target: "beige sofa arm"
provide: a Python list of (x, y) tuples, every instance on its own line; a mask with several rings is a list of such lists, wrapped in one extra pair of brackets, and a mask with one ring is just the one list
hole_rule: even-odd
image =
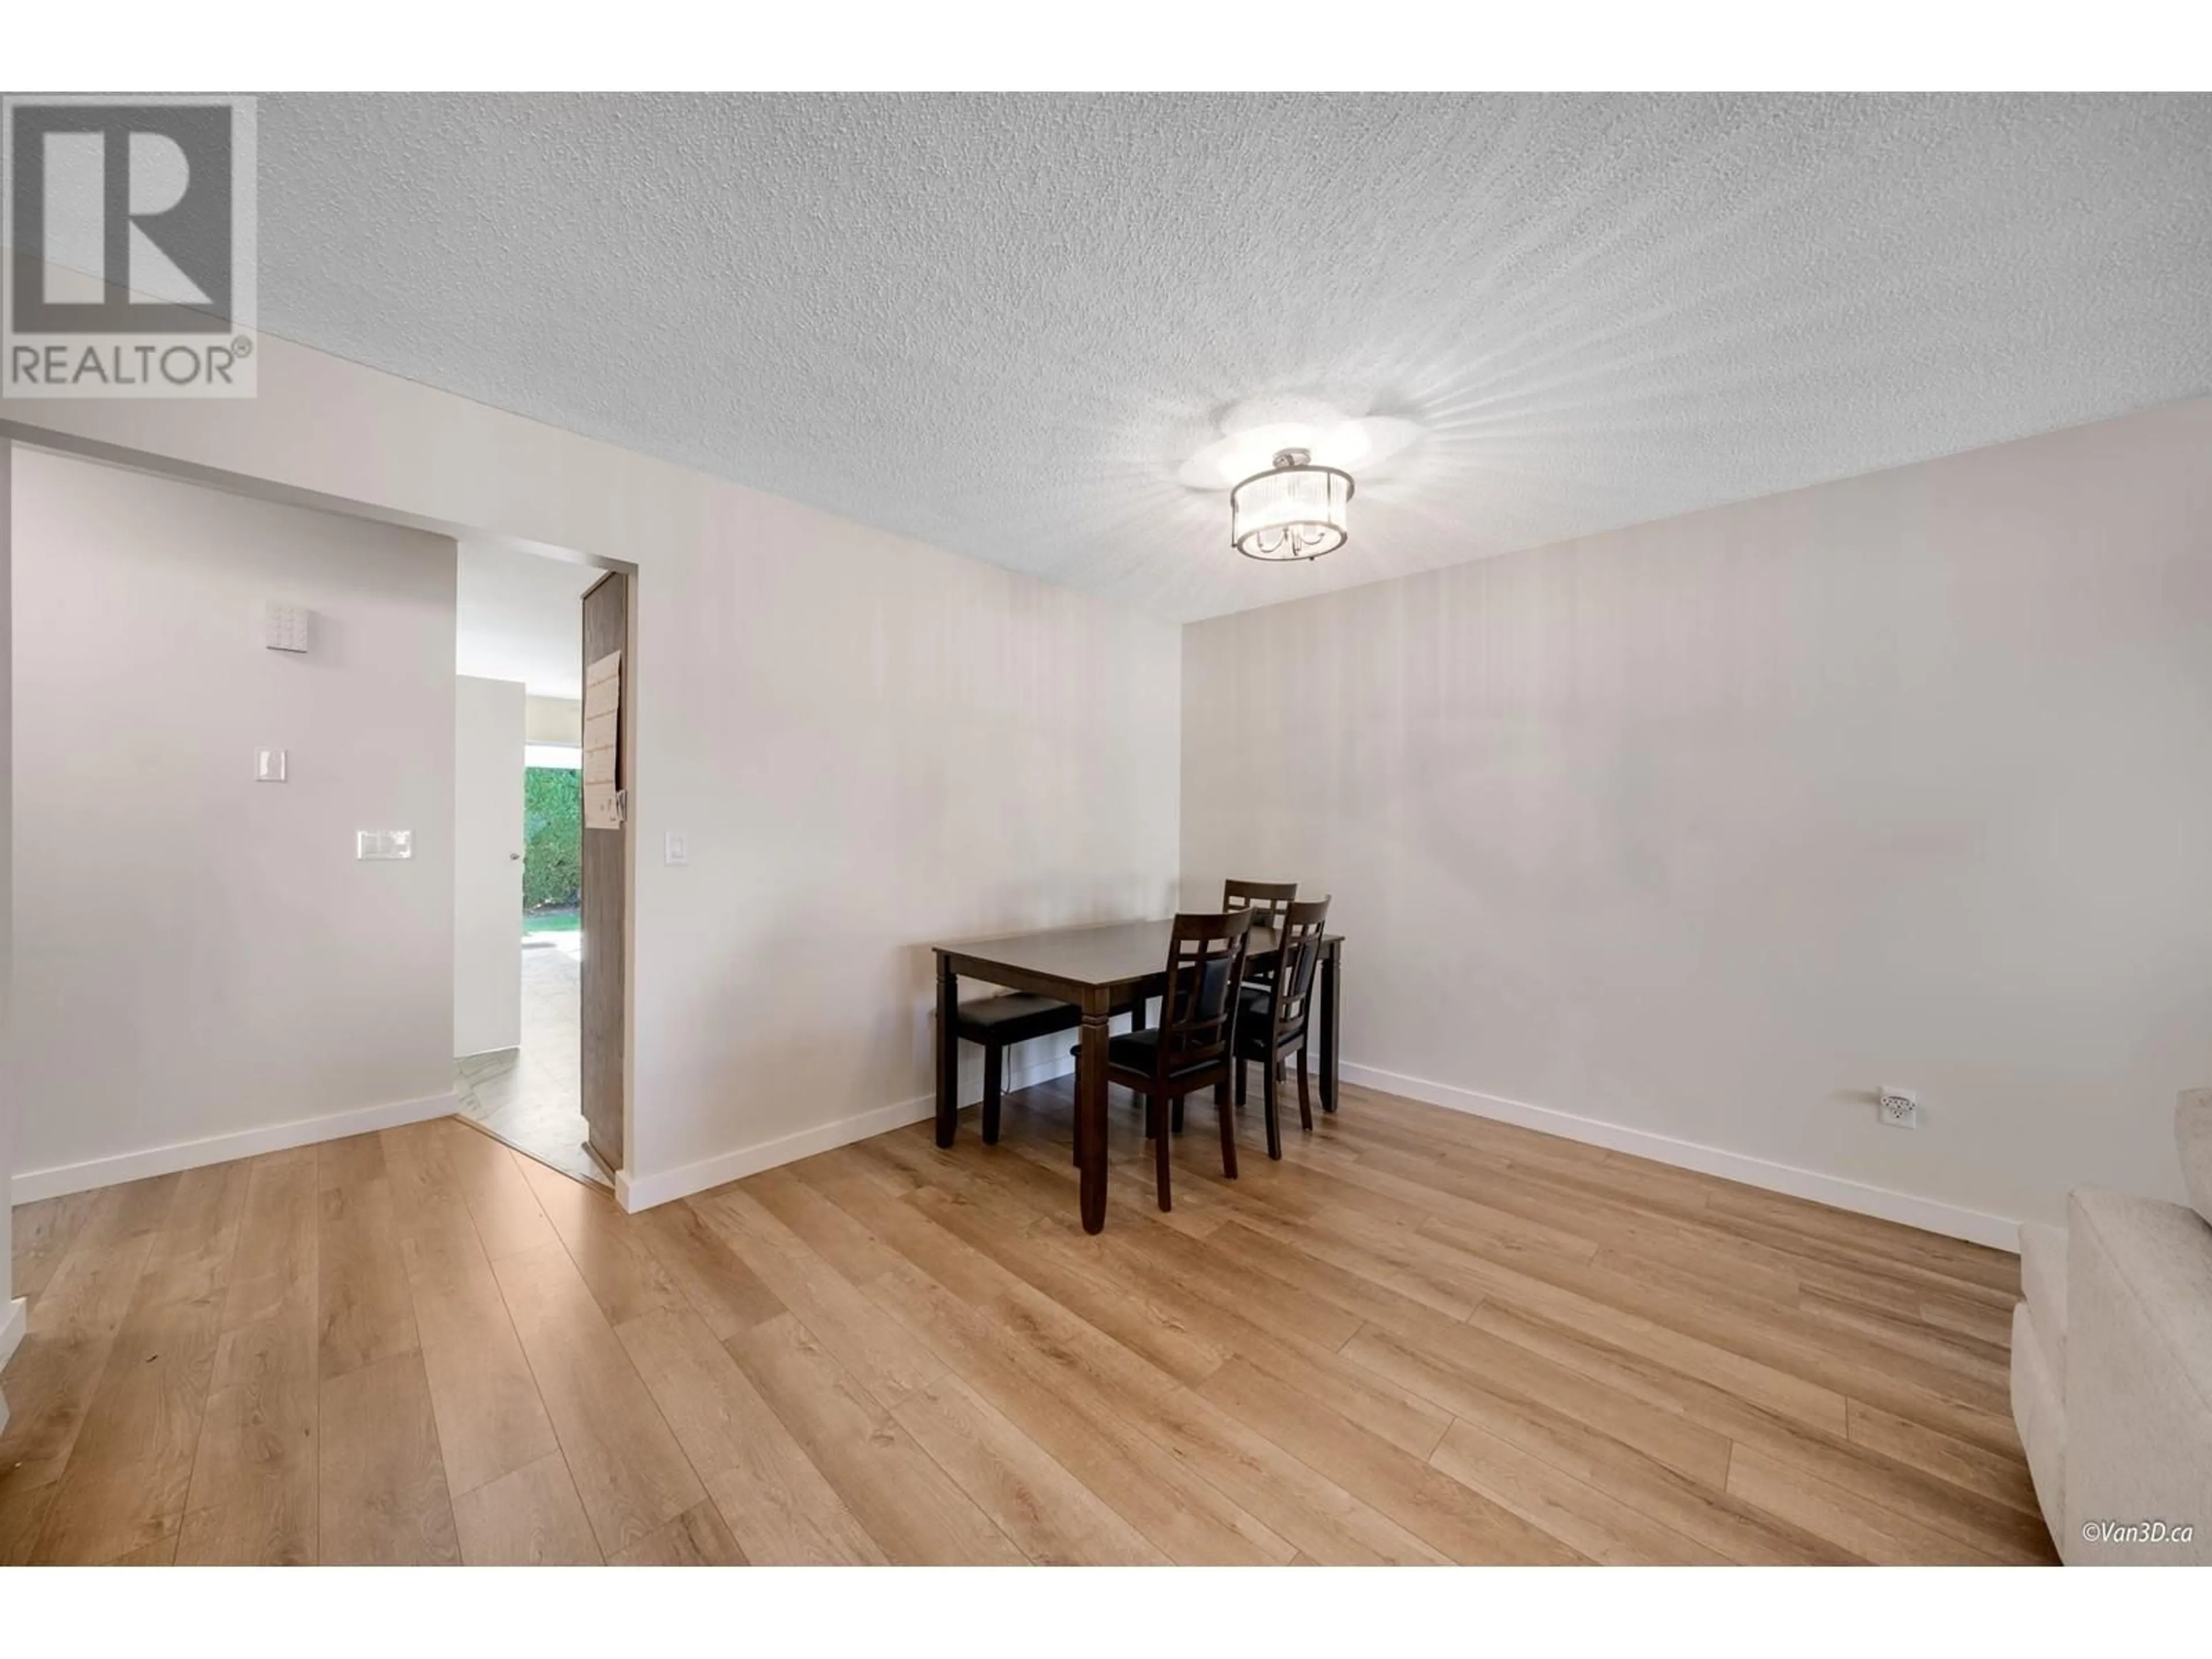
[(2150, 1199), (2083, 1188), (2069, 1197), (2064, 1399), (2066, 1429), (2063, 1551), (2069, 1562), (2126, 1564), (2212, 1563), (2212, 1228), (2191, 1209)]

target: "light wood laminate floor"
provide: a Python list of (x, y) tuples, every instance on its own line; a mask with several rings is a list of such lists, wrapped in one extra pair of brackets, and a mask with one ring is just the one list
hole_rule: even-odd
[(1256, 1086), (1242, 1117), (1242, 1179), (1222, 1181), (1211, 1102), (1195, 1099), (1176, 1152), (1176, 1209), (1158, 1212), (1135, 1110), (1115, 1093), (1114, 1201), (1103, 1237), (1079, 1231), (1064, 1081), (1009, 1097), (1004, 1144), (984, 1148), (969, 1113), (949, 1154), (919, 1124), (637, 1216), (453, 1119), (19, 1207), (15, 1280), (32, 1299), (28, 1335), (4, 1378), (15, 1415), (0, 1440), (0, 1562), (2040, 1562), (2052, 1559), (2006, 1405), (2013, 1256), (1359, 1089), (1272, 1165), (1260, 1146)]

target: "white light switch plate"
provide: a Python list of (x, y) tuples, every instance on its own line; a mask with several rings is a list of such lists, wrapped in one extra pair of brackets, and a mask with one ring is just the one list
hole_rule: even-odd
[(283, 782), (287, 780), (288, 752), (282, 749), (261, 749), (257, 751), (256, 781), (263, 782)]
[(684, 831), (669, 831), (665, 835), (665, 864), (671, 866), (681, 866), (688, 864), (688, 835)]
[(411, 831), (401, 830), (359, 830), (356, 838), (356, 859), (363, 860), (409, 860), (412, 856)]

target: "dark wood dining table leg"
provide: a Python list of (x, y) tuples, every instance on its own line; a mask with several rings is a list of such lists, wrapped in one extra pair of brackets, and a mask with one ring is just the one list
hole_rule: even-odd
[(1214, 1087), (1213, 1096), (1222, 1143), (1224, 1177), (1232, 1180), (1238, 1177), (1235, 1134), (1235, 1120), (1231, 1104), (1231, 1086), (1225, 1078)]
[(1321, 1069), (1321, 1095), (1324, 1112), (1333, 1114), (1338, 1109), (1339, 1032), (1340, 991), (1340, 945), (1332, 944), (1324, 951), (1320, 966)]
[(1003, 1077), (1003, 1047), (994, 1042), (985, 1045), (981, 1136), (985, 1145), (996, 1146), (1000, 1139)]
[(1107, 1082), (1108, 996), (1102, 991), (1085, 999), (1078, 1060), (1076, 1099), (1076, 1139), (1080, 1162), (1080, 1213), (1085, 1232), (1097, 1235), (1104, 1226), (1108, 1185)]
[(957, 1136), (958, 1111), (958, 1037), (957, 1030), (957, 975), (939, 956), (937, 969), (936, 1069), (936, 1145), (942, 1149), (953, 1146)]

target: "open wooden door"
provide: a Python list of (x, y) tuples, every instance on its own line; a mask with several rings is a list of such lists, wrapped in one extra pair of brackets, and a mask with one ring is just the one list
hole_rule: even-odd
[(586, 1124), (586, 1148), (611, 1176), (623, 1167), (627, 1025), (628, 794), (632, 769), (628, 743), (629, 576), (612, 571), (586, 592), (581, 599), (584, 679), (583, 816), (580, 923), (582, 938), (580, 998), (581, 1110)]

